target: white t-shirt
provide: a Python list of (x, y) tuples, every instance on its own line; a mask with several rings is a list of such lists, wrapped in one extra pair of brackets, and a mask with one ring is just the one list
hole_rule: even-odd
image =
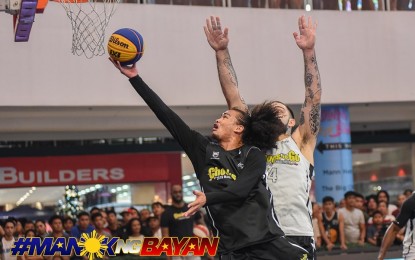
[(346, 241), (344, 242), (349, 243), (357, 243), (360, 238), (360, 228), (359, 224), (365, 224), (365, 221), (363, 213), (360, 209), (355, 208), (351, 211), (350, 211), (345, 208), (342, 208), (337, 211), (343, 216), (344, 220), (344, 232)]
[(12, 240), (9, 241), (4, 238), (6, 237), (3, 237), (2, 240), (3, 250), (2, 259), (5, 260), (16, 260), (17, 258), (17, 256), (12, 256), (11, 253), (11, 248), (13, 247), (15, 240), (13, 237)]

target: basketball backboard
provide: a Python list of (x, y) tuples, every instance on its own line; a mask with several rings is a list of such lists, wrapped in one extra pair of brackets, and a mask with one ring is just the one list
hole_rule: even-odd
[(0, 0), (0, 11), (3, 11), (12, 14), (16, 14), (19, 12), (21, 5), (21, 0)]

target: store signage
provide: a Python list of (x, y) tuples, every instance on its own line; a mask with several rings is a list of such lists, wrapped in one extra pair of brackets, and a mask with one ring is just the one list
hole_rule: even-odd
[(100, 155), (55, 156), (39, 157), (24, 157), (0, 158), (0, 188), (5, 188), (35, 186), (48, 186), (77, 185), (105, 183), (124, 183), (152, 181), (166, 181), (173, 175), (181, 175), (181, 166), (180, 153), (154, 153), (149, 154), (122, 154)]

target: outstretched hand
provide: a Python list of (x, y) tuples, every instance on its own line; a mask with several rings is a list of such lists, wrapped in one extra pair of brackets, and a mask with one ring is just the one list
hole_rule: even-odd
[(293, 35), (297, 44), (299, 48), (303, 50), (303, 51), (312, 50), (314, 49), (315, 41), (315, 34), (317, 26), (317, 23), (313, 23), (312, 18), (308, 16), (308, 21), (306, 21), (306, 17), (303, 15), (298, 19), (299, 33), (294, 31)]
[(120, 62), (113, 59), (114, 58), (109, 57), (109, 59), (118, 70), (124, 75), (129, 78), (132, 78), (138, 75), (138, 72), (136, 68), (136, 63), (134, 63), (131, 67), (127, 66), (121, 66)]
[(184, 217), (185, 215), (186, 217), (194, 215), (198, 210), (206, 204), (206, 197), (204, 193), (200, 191), (196, 191), (197, 190), (193, 191), (193, 193), (196, 197), (195, 201), (194, 201), (188, 205), (189, 209), (189, 210), (184, 213)]
[(225, 50), (227, 47), (229, 42), (228, 33), (228, 28), (226, 28), (222, 31), (221, 25), (219, 16), (215, 18), (211, 15), (210, 19), (206, 19), (206, 26), (204, 26), (204, 30), (207, 38), (207, 40), (211, 47), (216, 51)]

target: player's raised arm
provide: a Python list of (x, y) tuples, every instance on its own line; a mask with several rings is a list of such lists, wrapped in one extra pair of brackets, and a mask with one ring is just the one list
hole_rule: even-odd
[(221, 25), (220, 18), (211, 16), (210, 18), (206, 19), (206, 26), (204, 26), (204, 30), (209, 44), (215, 52), (216, 56), (218, 73), (222, 91), (224, 95), (227, 102), (228, 108), (238, 108), (243, 110), (247, 110), (247, 107), (243, 99), (240, 95), (238, 87), (238, 82), (235, 70), (234, 70), (228, 48), (229, 39), (228, 36), (228, 28), (222, 29)]
[(305, 155), (309, 158), (307, 150), (312, 154), (315, 148), (317, 135), (320, 129), (321, 101), (321, 80), (315, 52), (315, 45), (316, 37), (315, 35), (317, 24), (312, 21), (310, 16), (307, 20), (305, 16), (301, 16), (298, 20), (299, 32), (294, 32), (293, 34), (297, 45), (303, 52), (305, 73), (304, 71), (305, 93), (305, 99), (301, 111), (299, 123), (300, 142), (303, 147), (306, 147)]

